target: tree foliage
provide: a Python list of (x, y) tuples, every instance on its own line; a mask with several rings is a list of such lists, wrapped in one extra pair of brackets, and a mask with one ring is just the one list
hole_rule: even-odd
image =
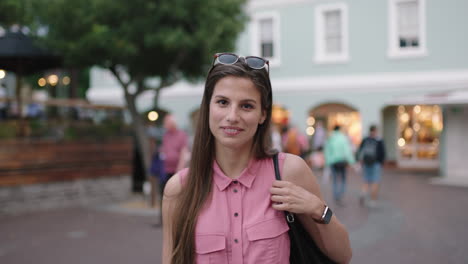
[[(149, 153), (145, 137), (143, 122), (136, 109), (135, 100), (144, 91), (154, 88), (157, 96), (160, 90), (183, 78), (193, 80), (205, 75), (211, 62), (212, 56), (215, 52), (233, 50), (238, 35), (242, 30), (246, 18), (243, 12), (245, 0), (76, 0), (36, 0), (36, 21), (48, 28), (47, 40), (48, 46), (58, 51), (65, 57), (65, 65), (75, 67), (87, 67), (97, 65), (108, 69), (112, 72), (123, 88), (128, 109), (131, 113), (136, 134), (148, 168)], [(151, 88), (146, 79), (158, 77), (159, 83)], [(129, 86), (135, 86), (137, 91), (130, 91)], [(159, 100), (155, 99), (155, 108)]]
[(124, 66), (128, 74), (134, 78), (159, 77), (165, 81), (181, 78), (193, 79), (199, 77), (205, 73), (213, 53), (220, 50), (232, 50), (238, 34), (242, 29), (245, 18), (242, 14), (243, 0), (83, 0), (41, 0), (50, 4), (44, 5), (46, 12), (42, 19), (49, 28), (48, 39), (51, 46), (64, 53), (67, 64), (84, 66), (97, 65), (107, 68), (118, 65)]
[(0, 1), (0, 25), (7, 26), (9, 26), (13, 24), (21, 24), (25, 22), (26, 18), (26, 14), (27, 12), (25, 3), (23, 1), (9, 0), (4, 0)]

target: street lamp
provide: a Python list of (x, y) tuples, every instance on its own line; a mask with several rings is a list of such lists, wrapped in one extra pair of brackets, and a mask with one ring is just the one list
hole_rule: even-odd
[(45, 78), (42, 78), (38, 79), (38, 84), (40, 87), (44, 87), (47, 83), (47, 82)]
[(65, 85), (69, 85), (71, 81), (70, 77), (66, 76), (65, 75), (62, 79), (62, 84)]
[[(57, 97), (57, 93), (56, 86), (58, 83), (59, 79), (57, 75), (56, 74), (52, 74), (47, 77), (47, 82), (50, 86), (49, 97), (51, 98), (55, 98)], [(57, 117), (58, 113), (58, 110), (56, 106), (51, 106), (49, 111), (50, 115), (50, 117)]]
[(151, 121), (155, 121), (159, 118), (159, 114), (155, 111), (150, 111), (148, 114), (148, 119)]
[(49, 75), (47, 79), (47, 81), (48, 81), (50, 85), (54, 86), (57, 85), (58, 81), (58, 76), (54, 74), (50, 75)]

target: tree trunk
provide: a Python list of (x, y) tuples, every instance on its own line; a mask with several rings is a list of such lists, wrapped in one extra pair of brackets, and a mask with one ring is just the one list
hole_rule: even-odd
[(16, 80), (16, 91), (15, 89), (16, 95), (16, 102), (18, 118), (21, 119), (23, 118), (22, 105), (22, 96), (21, 92), (22, 88), (22, 77), (19, 72), (15, 74)]
[(143, 158), (143, 162), (146, 172), (149, 171), (151, 158), (150, 146), (146, 131), (146, 128), (142, 119), (136, 108), (135, 101), (135, 96), (126, 93), (125, 97), (126, 103), (132, 119), (132, 127), (136, 137), (137, 144), (138, 150)]
[(17, 137), (21, 138), (26, 136), (26, 123), (24, 119), (22, 108), (23, 108), (22, 93), (21, 94), (22, 86), (22, 77), (20, 73), (16, 73), (16, 97), (18, 124)]
[(79, 79), (79, 75), (80, 71), (75, 67), (73, 67), (69, 69), (70, 73), (70, 77), (69, 94), (69, 98), (73, 99), (78, 98), (78, 91)]
[[(148, 137), (144, 120), (138, 112), (136, 106), (136, 99), (139, 93), (133, 95), (128, 92), (128, 87), (130, 83), (125, 83), (120, 76), (115, 67), (111, 67), (109, 70), (113, 73), (121, 85), (124, 91), (124, 95), (127, 107), (130, 113), (132, 121), (132, 128), (136, 138), (137, 150), (142, 158), (145, 171), (145, 177), (148, 182), (149, 178), (149, 169), (150, 169), (152, 153), (151, 154), (150, 142)], [(137, 91), (140, 91), (144, 88), (140, 86), (144, 84), (141, 82), (137, 82)], [(154, 188), (152, 192), (156, 191), (160, 188)]]
[(155, 109), (159, 109), (159, 102), (160, 92), (161, 88), (159, 88), (155, 89), (154, 99), (152, 100), (154, 100), (153, 103), (153, 108)]

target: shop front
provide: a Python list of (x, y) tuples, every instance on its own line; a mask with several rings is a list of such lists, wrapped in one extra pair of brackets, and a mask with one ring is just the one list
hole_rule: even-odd
[(397, 115), (398, 124), (397, 133), (397, 163), (398, 167), (407, 168), (418, 168), (435, 169), (439, 168), (440, 144), (440, 139), (443, 127), (442, 109), (437, 105), (399, 105)]
[(468, 89), (461, 89), (442, 93), (436, 93), (398, 99), (391, 102), (394, 105), (399, 105), (397, 114), (398, 122), (398, 135), (397, 144), (399, 149), (398, 162), (398, 167), (439, 168), (441, 177), (434, 178), (431, 182), (435, 183), (462, 186), (468, 186), (468, 166), (466, 161), (468, 158), (468, 141), (465, 134), (468, 129)]

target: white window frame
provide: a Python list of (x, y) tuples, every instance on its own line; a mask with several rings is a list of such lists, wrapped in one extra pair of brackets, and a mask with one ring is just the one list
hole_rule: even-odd
[(270, 67), (275, 67), (280, 66), (281, 61), (280, 46), (280, 16), (278, 12), (270, 11), (272, 12), (265, 12), (257, 13), (253, 14), (251, 18), (250, 29), (250, 34), (251, 38), (250, 45), (251, 55), (257, 56), (261, 56), (261, 50), (260, 27), (260, 21), (266, 19), (272, 19), (273, 23), (273, 57), (264, 58), (269, 60)]
[[(343, 3), (336, 3), (332, 4), (328, 4), (320, 5), (316, 6), (315, 11), (315, 56), (314, 61), (319, 64), (326, 63), (345, 63), (350, 60), (349, 51), (349, 31), (348, 8), (347, 4)], [(339, 11), (341, 15), (341, 28), (342, 32), (341, 46), (342, 48), (341, 53), (332, 55), (326, 53), (325, 48), (325, 12)]]
[(388, 3), (389, 4), (388, 9), (388, 35), (388, 57), (393, 59), (406, 58), (422, 57), (427, 56), (426, 37), (426, 0), (417, 0), (418, 2), (419, 22), (418, 20), (419, 28), (419, 47), (412, 47), (400, 48), (398, 40), (399, 33), (398, 31), (397, 6), (399, 3), (415, 1), (413, 0), (389, 0)]

